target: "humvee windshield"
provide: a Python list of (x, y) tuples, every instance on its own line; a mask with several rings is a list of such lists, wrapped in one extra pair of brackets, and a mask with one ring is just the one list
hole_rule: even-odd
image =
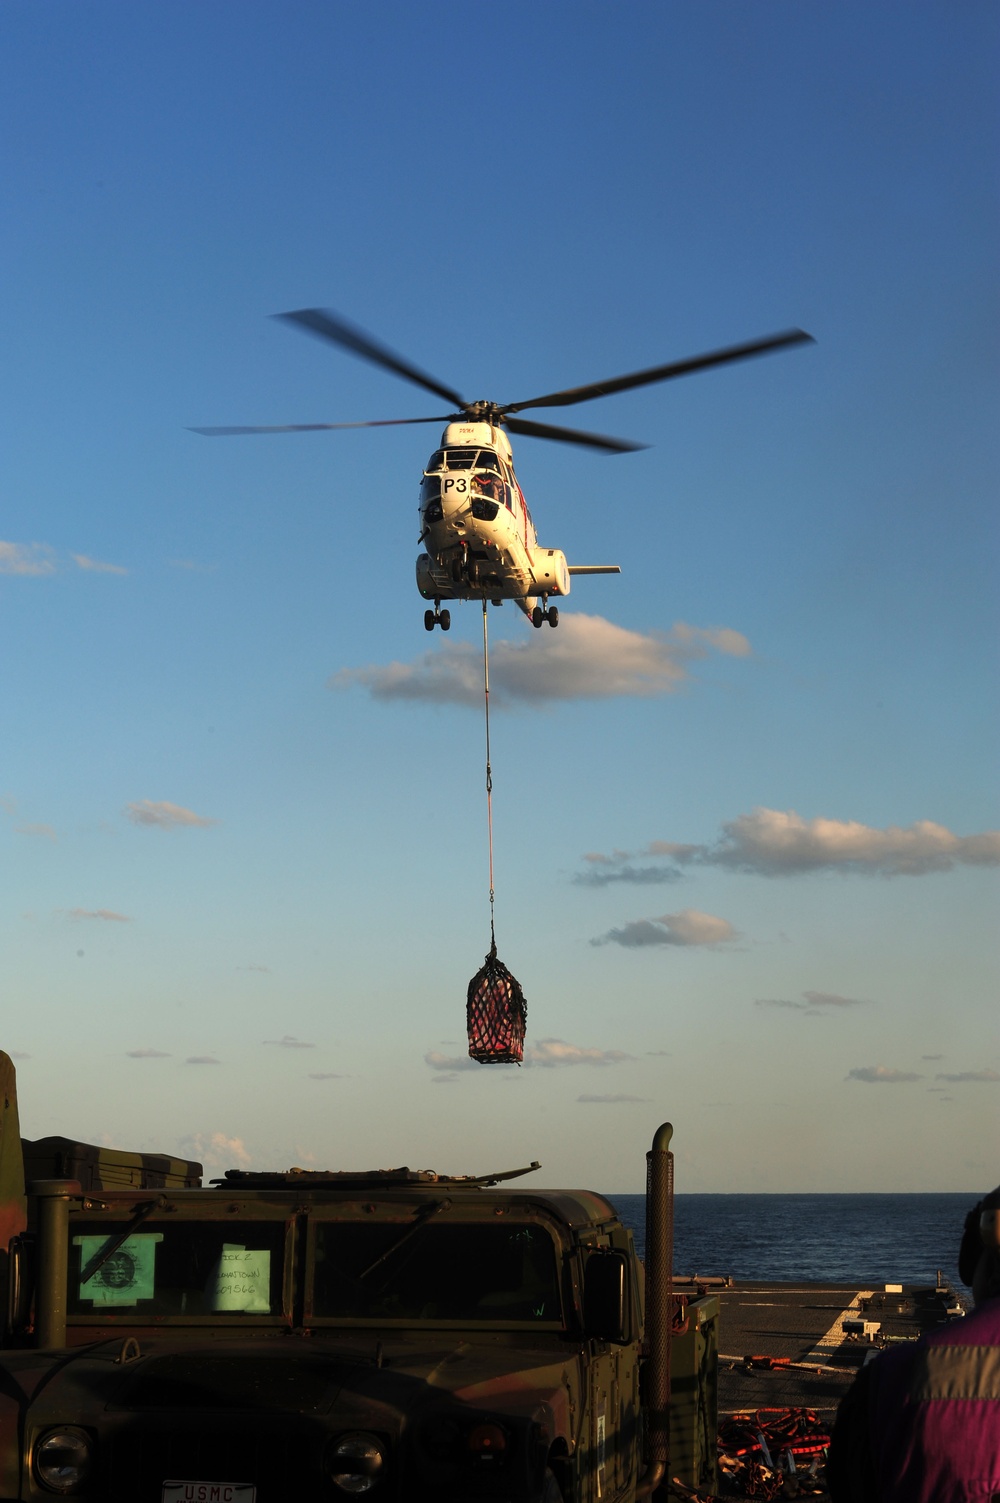
[[(306, 1317), (311, 1322), (424, 1321), (562, 1324), (559, 1272), (555, 1244), (543, 1226), (529, 1223), (412, 1223), (311, 1219), (306, 1240)], [(150, 1217), (119, 1241), (130, 1222), (73, 1220), (70, 1231), (67, 1315), (76, 1323), (144, 1323), (289, 1318), (285, 1298), (299, 1233), (286, 1219), (220, 1220)]]
[(383, 1223), (317, 1222), (314, 1227), (312, 1318), (319, 1319), (526, 1322), (561, 1322), (559, 1279), (553, 1241), (540, 1226), (527, 1224), (429, 1224), (415, 1228)]
[(163, 1221), (148, 1219), (118, 1246), (110, 1250), (124, 1228), (106, 1222), (72, 1223), (69, 1249), (68, 1316), (75, 1317), (123, 1318), (132, 1324), (147, 1318), (281, 1316), (287, 1230), (284, 1221)]

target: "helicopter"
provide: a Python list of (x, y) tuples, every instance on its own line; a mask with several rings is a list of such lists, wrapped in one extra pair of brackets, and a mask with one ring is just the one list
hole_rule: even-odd
[(425, 630), (450, 630), (451, 614), (443, 600), (514, 601), (535, 627), (558, 625), (558, 607), (548, 602), (569, 595), (572, 576), (621, 573), (619, 565), (569, 565), (563, 550), (540, 546), (523, 493), (514, 473), (510, 433), (588, 447), (608, 454), (641, 450), (645, 444), (520, 418), (517, 414), (529, 408), (568, 406), (811, 341), (813, 337), (798, 328), (626, 375), (505, 405), (486, 400), (470, 402), (331, 310), (303, 309), (274, 315), (407, 380), (442, 398), (456, 410), (440, 416), (344, 423), (320, 423), (272, 426), (201, 427), (190, 430), (206, 436), (286, 433), (445, 422), (444, 431), (422, 474), (419, 502), (421, 552), (416, 561), (416, 583), (421, 596), (434, 604), (424, 615)]

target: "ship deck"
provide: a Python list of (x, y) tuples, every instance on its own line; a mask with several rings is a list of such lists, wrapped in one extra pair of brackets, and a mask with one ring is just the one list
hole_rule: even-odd
[[(834, 1410), (869, 1350), (897, 1341), (911, 1340), (949, 1318), (948, 1312), (960, 1313), (958, 1299), (950, 1286), (882, 1286), (823, 1283), (781, 1284), (769, 1281), (733, 1281), (731, 1286), (707, 1290), (720, 1297), (719, 1349), (719, 1416), (757, 1407), (806, 1406), (822, 1412)], [(785, 1359), (799, 1366), (747, 1366), (746, 1357)], [(846, 1321), (879, 1326), (877, 1331), (858, 1335), (843, 1327)], [(675, 1290), (682, 1293), (685, 1285), (677, 1283)]]
[[(832, 1427), (837, 1406), (869, 1352), (899, 1341), (912, 1340), (964, 1310), (953, 1288), (939, 1277), (935, 1285), (846, 1284), (830, 1282), (779, 1283), (774, 1281), (674, 1280), (675, 1294), (708, 1293), (719, 1297), (719, 1418), (764, 1409), (803, 1408), (813, 1410), (825, 1426)], [(720, 1478), (719, 1497), (741, 1497)], [(865, 1322), (868, 1329), (852, 1330), (851, 1322)]]

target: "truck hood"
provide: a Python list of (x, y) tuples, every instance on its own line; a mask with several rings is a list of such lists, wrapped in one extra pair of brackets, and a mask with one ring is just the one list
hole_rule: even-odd
[(578, 1398), (577, 1360), (574, 1353), (466, 1339), (431, 1343), (424, 1338), (359, 1343), (354, 1333), (348, 1338), (291, 1336), (276, 1340), (227, 1342), (155, 1339), (143, 1344), (142, 1355), (122, 1363), (120, 1342), (103, 1343), (55, 1360), (43, 1375), (36, 1355), (26, 1388), (33, 1391), (32, 1406), (44, 1408), (53, 1419), (88, 1411), (281, 1411), (319, 1419), (336, 1409), (371, 1409), (403, 1415), (450, 1400), (460, 1405), (500, 1412), (544, 1409), (559, 1432), (567, 1435), (570, 1391)]

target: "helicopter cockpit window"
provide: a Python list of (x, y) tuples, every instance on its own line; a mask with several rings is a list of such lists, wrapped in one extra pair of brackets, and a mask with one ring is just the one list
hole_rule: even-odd
[(437, 471), (443, 468), (445, 464), (445, 451), (441, 450), (435, 452), (430, 458), (425, 468), (425, 472), (430, 472)]
[(435, 498), (441, 498), (441, 475), (425, 475), (422, 481), (420, 491), (420, 501), (421, 505)]
[(474, 468), (477, 458), (477, 450), (465, 448), (447, 451), (447, 465), (449, 469)]
[[(473, 514), (491, 522), (495, 517), (500, 505), (504, 505), (509, 511), (511, 507), (510, 489), (497, 471), (490, 470), (473, 475)], [(481, 461), (487, 456), (481, 456)]]

